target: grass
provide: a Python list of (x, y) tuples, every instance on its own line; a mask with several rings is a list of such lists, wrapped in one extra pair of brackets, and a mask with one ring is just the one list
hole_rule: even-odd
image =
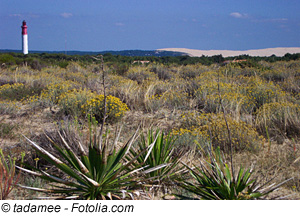
[(19, 126), (14, 124), (8, 123), (0, 122), (0, 138), (9, 138), (11, 139), (15, 137), (16, 135), (14, 131), (18, 129), (19, 127)]
[(2, 149), (0, 149), (0, 196), (0, 200), (4, 200), (8, 198), (9, 194), (13, 191), (20, 179), (20, 173), (18, 174), (16, 174), (15, 167), (15, 163), (16, 159), (9, 156), (6, 158), (3, 153)]
[(300, 130), (299, 123), (300, 110), (299, 105), (289, 102), (282, 102), (280, 103), (276, 102), (271, 103), (267, 103), (262, 106), (257, 112), (256, 121), (256, 126), (261, 133), (264, 133), (263, 128), (264, 126), (268, 127), (269, 132), (268, 132), (271, 137), (279, 136), (283, 139), (287, 137), (291, 138), (295, 137), (299, 134)]
[[(237, 167), (249, 167), (254, 161), (257, 165), (255, 171), (261, 181), (266, 182), (272, 177), (278, 183), (293, 177), (295, 178), (282, 187), (286, 190), (291, 190), (297, 194), (293, 198), (300, 198), (299, 177), (299, 140), (299, 109), (300, 99), (298, 86), (300, 61), (267, 63), (263, 62), (256, 66), (223, 66), (217, 65), (205, 66), (197, 64), (183, 66), (175, 65), (149, 64), (145, 66), (128, 66), (120, 70), (115, 70), (113, 65), (103, 67), (107, 74), (105, 83), (107, 102), (107, 114), (110, 115), (105, 122), (105, 127), (109, 128), (108, 136), (116, 132), (117, 128), (122, 124), (123, 130), (116, 144), (116, 152), (139, 126), (148, 131), (150, 127), (157, 128), (164, 134), (170, 133), (177, 140), (168, 146), (173, 155), (168, 158), (174, 159), (178, 154), (181, 162), (188, 163), (206, 159), (197, 150), (196, 140), (207, 149), (211, 143), (215, 148), (220, 147), (226, 158), (229, 146), (228, 131), (223, 115), (224, 110), (231, 133), (232, 145), (235, 150), (233, 158)], [(38, 140), (45, 129), (53, 133), (57, 130), (56, 125), (69, 121), (71, 125), (77, 123), (77, 136), (70, 136), (68, 141), (75, 140), (86, 144), (89, 131), (87, 115), (92, 114), (101, 122), (103, 115), (103, 84), (98, 74), (103, 70), (94, 64), (84, 66), (79, 63), (73, 62), (62, 68), (58, 66), (47, 67), (36, 70), (29, 67), (11, 67), (0, 71), (1, 92), (0, 105), (0, 135), (6, 147), (18, 146), (30, 151), (29, 145), (15, 133), (23, 134), (43, 148), (50, 145), (45, 139)], [(148, 134), (142, 134), (145, 138), (141, 142), (144, 147), (150, 144)], [(45, 168), (44, 159), (39, 162), (41, 169)], [(161, 143), (167, 141), (165, 134)], [(92, 99), (83, 93), (92, 94)], [(152, 143), (157, 135), (152, 134)], [(107, 142), (115, 142), (110, 137)], [(219, 105), (221, 98), (223, 107)], [(61, 140), (58, 145), (63, 146)], [(30, 165), (35, 166), (33, 160)], [(157, 160), (154, 156), (152, 162)], [(185, 152), (184, 157), (180, 152)]]

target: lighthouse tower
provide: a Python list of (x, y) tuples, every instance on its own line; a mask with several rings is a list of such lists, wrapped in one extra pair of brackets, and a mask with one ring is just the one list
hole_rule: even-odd
[(28, 42), (27, 27), (25, 19), (23, 22), (22, 28), (21, 26), (22, 30), (22, 48), (23, 54), (28, 54)]

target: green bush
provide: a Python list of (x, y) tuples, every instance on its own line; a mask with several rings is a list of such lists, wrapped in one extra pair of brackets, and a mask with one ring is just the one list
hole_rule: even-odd
[(65, 61), (60, 61), (58, 64), (58, 66), (62, 68), (66, 68), (68, 66), (69, 62), (64, 60)]
[(7, 65), (12, 65), (16, 64), (15, 58), (11, 55), (9, 54), (0, 54), (0, 65), (4, 64)]

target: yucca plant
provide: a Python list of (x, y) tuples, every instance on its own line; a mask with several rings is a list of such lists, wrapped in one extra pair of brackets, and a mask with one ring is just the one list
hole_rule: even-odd
[[(249, 168), (249, 169), (240, 168), (234, 175), (230, 166), (223, 158), (219, 149), (209, 152), (209, 160), (204, 163), (200, 162), (200, 166), (196, 166), (192, 168), (186, 165), (189, 170), (193, 180), (193, 182), (186, 181), (178, 182), (177, 183), (180, 187), (197, 196), (203, 200), (242, 200), (265, 199), (267, 195), (276, 190), (282, 185), (290, 179), (283, 182), (277, 185), (273, 184), (269, 185), (270, 181), (261, 185), (257, 179), (252, 177), (253, 173), (253, 169)], [(177, 195), (181, 198), (186, 199), (196, 199), (194, 198)]]
[(25, 137), (41, 157), (56, 167), (61, 173), (66, 174), (63, 177), (43, 171), (43, 170), (31, 167), (31, 170), (18, 167), (23, 171), (37, 176), (53, 183), (52, 188), (44, 189), (21, 186), (25, 188), (52, 194), (58, 194), (58, 198), (100, 199), (118, 199), (125, 198), (127, 194), (133, 199), (133, 194), (139, 186), (141, 182), (139, 173), (146, 173), (154, 171), (162, 166), (148, 170), (143, 167), (135, 166), (136, 159), (144, 152), (137, 152), (135, 157), (130, 159), (125, 158), (130, 150), (137, 135), (138, 129), (135, 133), (122, 147), (118, 148), (117, 145), (121, 130), (117, 134), (112, 146), (109, 145), (110, 139), (106, 133), (104, 136), (104, 128), (107, 116), (107, 98), (106, 93), (104, 64), (102, 55), (100, 55), (100, 59), (96, 57), (93, 58), (101, 61), (103, 93), (103, 117), (99, 133), (99, 135), (97, 129), (92, 130), (92, 125), (96, 125), (96, 120), (94, 117), (89, 123), (90, 139), (87, 145), (87, 151), (79, 141), (77, 145), (79, 152), (78, 156), (74, 151), (74, 146), (71, 148), (63, 136), (59, 133), (60, 140), (63, 143), (61, 147), (50, 138), (49, 139), (57, 152), (55, 156), (26, 137)]
[[(148, 183), (162, 185), (167, 184), (172, 182), (169, 181), (179, 178), (179, 174), (181, 173), (182, 169), (178, 168), (178, 165), (183, 154), (183, 151), (178, 152), (174, 153), (175, 148), (174, 147), (175, 137), (170, 134), (166, 135), (162, 132), (160, 130), (156, 130), (156, 133), (149, 129), (147, 136), (142, 135), (138, 142), (137, 151), (132, 148), (130, 151), (129, 158), (137, 158), (135, 165), (141, 167), (147, 167), (148, 169), (156, 169), (153, 172), (149, 172), (146, 174)], [(138, 152), (143, 152), (145, 152), (139, 155), (138, 156)], [(155, 168), (162, 166), (159, 170)]]
[[(52, 195), (56, 193), (57, 197), (46, 197), (49, 198), (57, 198), (66, 199), (70, 198), (87, 199), (117, 199), (134, 198), (134, 193), (139, 194), (139, 185), (141, 182), (139, 172), (147, 173), (145, 169), (134, 165), (138, 156), (145, 152), (135, 152), (136, 157), (129, 160), (125, 158), (130, 150), (137, 135), (138, 130), (121, 148), (117, 149), (118, 138), (120, 135), (120, 131), (109, 150), (109, 139), (107, 135), (105, 139), (96, 135), (91, 135), (88, 147), (88, 151), (78, 142), (79, 151), (81, 155), (76, 155), (60, 132), (59, 135), (63, 143), (63, 146), (59, 146), (50, 139), (58, 152), (58, 156), (55, 156), (26, 137), (27, 140), (42, 158), (54, 165), (65, 177), (58, 176), (33, 167), (29, 169), (18, 167), (21, 170), (39, 177), (54, 183), (51, 188), (47, 189), (34, 188), (25, 186), (20, 186), (24, 188), (47, 193)], [(148, 172), (155, 171), (156, 167)]]
[[(11, 158), (10, 156), (7, 157), (7, 161), (6, 159), (3, 153), (2, 149), (0, 149), (0, 200), (4, 200), (7, 199), (7, 198), (13, 189), (14, 189), (20, 178), (20, 174), (19, 172), (16, 176), (15, 167), (15, 162), (16, 160)], [(22, 156), (23, 158), (23, 153)]]

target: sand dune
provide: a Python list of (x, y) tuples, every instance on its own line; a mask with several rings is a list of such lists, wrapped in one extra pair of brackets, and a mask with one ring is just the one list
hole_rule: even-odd
[(206, 56), (220, 55), (220, 54), (224, 57), (228, 57), (241, 55), (260, 56), (270, 56), (274, 54), (274, 55), (279, 56), (283, 56), (287, 53), (293, 54), (296, 53), (300, 53), (300, 47), (290, 47), (288, 48), (269, 48), (265, 49), (249, 50), (242, 51), (224, 50), (198, 50), (194, 49), (178, 48), (170, 48), (158, 49), (158, 51), (165, 51), (182, 52), (187, 54), (190, 56), (199, 57), (203, 55)]

